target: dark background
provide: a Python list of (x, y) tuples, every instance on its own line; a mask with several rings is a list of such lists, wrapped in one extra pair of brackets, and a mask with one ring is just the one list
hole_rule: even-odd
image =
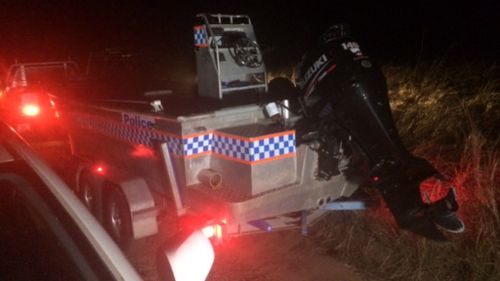
[(373, 1), (367, 2), (349, 1), (195, 1), (28, 1), (0, 1), (0, 66), (4, 68), (15, 60), (22, 61), (36, 61), (72, 58), (84, 67), (89, 52), (111, 47), (125, 47), (137, 51), (152, 50), (160, 52), (170, 63), (169, 68), (194, 69), (192, 26), (197, 12), (248, 14), (252, 19), (259, 42), (265, 51), (267, 59), (278, 65), (295, 61), (330, 24), (342, 22), (350, 23), (365, 52), (384, 61), (412, 62), (452, 55), (472, 59), (498, 60), (500, 46), (499, 1), (465, 1), (468, 3), (432, 1), (405, 1), (395, 2)]

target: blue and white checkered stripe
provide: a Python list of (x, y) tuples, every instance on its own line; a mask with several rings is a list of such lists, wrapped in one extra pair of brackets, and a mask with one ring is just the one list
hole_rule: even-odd
[(155, 141), (162, 142), (166, 142), (170, 152), (176, 155), (181, 156), (185, 155), (181, 139), (174, 136), (163, 134), (153, 130), (142, 129), (116, 122), (110, 121), (104, 119), (91, 116), (79, 116), (77, 119), (80, 125), (86, 128), (91, 129), (112, 137), (125, 141), (137, 144), (142, 144), (151, 147), (153, 147)]
[(194, 45), (200, 47), (206, 47), (208, 43), (208, 38), (206, 30), (206, 27), (203, 25), (199, 26), (195, 26), (194, 29)]
[(184, 156), (191, 156), (212, 151), (213, 141), (213, 133), (207, 133), (209, 134), (200, 135), (192, 137), (184, 138), (183, 141), (182, 139)]
[(215, 134), (214, 137), (213, 148), (213, 152), (226, 156), (246, 161), (251, 161), (251, 157), (250, 153), (251, 147), (251, 142), (246, 141), (221, 135)]
[(214, 152), (218, 154), (248, 162), (254, 162), (292, 153), (296, 152), (295, 143), (295, 134), (292, 133), (265, 138), (253, 141), (236, 138), (211, 132), (205, 134), (182, 138), (161, 133), (157, 131), (139, 128), (114, 121), (111, 121), (88, 115), (85, 116), (79, 115), (76, 120), (82, 127), (94, 130), (104, 134), (124, 141), (153, 147), (154, 142), (167, 142), (170, 152), (178, 156), (195, 156), (199, 154)]
[(289, 134), (260, 139), (255, 141), (247, 141), (216, 134), (214, 135), (213, 152), (226, 156), (250, 162), (253, 162), (267, 159), (295, 152), (295, 134)]
[(251, 142), (250, 157), (250, 161), (258, 161), (267, 159), (295, 152), (295, 136), (292, 132), (292, 134), (281, 135), (262, 139)]

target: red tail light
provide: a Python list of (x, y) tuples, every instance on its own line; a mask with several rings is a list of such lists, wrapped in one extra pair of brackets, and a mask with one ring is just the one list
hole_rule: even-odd
[(208, 238), (222, 239), (222, 226), (218, 224), (214, 225), (211, 225), (207, 226), (202, 229), (202, 233)]
[(180, 218), (181, 219), (179, 223), (181, 229), (187, 229), (198, 230), (205, 237), (209, 239), (215, 245), (219, 245), (225, 243), (230, 238), (228, 235), (228, 230), (227, 219), (210, 219), (205, 216), (201, 216), (185, 215)]
[(212, 242), (216, 245), (224, 243), (224, 242), (227, 238), (226, 231), (226, 226), (225, 226), (227, 222), (225, 218), (217, 223), (211, 224), (204, 227), (201, 231), (207, 238), (211, 239)]
[(40, 108), (38, 105), (32, 104), (26, 104), (22, 106), (22, 112), (24, 115), (32, 117), (36, 116), (40, 114)]

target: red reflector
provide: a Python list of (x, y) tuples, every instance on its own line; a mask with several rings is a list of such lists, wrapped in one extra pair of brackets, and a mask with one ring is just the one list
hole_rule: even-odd
[(106, 166), (105, 166), (101, 164), (97, 165), (95, 165), (93, 169), (94, 173), (98, 175), (104, 175), (106, 172)]
[(32, 104), (27, 104), (23, 106), (22, 109), (23, 114), (27, 116), (35, 116), (39, 114), (40, 113), (40, 109), (39, 106)]
[(380, 179), (381, 178), (377, 176), (373, 176), (372, 179), (373, 182), (378, 182)]
[(137, 157), (144, 157), (142, 158), (153, 157), (154, 155), (154, 151), (150, 148), (142, 144), (141, 144), (134, 146), (134, 151), (132, 152), (132, 156)]

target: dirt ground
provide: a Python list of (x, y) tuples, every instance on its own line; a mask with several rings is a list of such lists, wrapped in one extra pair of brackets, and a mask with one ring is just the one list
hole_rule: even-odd
[[(283, 280), (290, 281), (364, 281), (363, 276), (347, 265), (328, 255), (309, 238), (300, 235), (299, 230), (287, 230), (239, 237), (231, 239), (228, 243), (215, 248), (215, 262), (206, 281), (279, 281)], [(151, 237), (137, 243), (131, 247), (128, 256), (143, 278), (148, 281), (158, 281), (155, 262), (155, 254), (159, 245), (157, 237)]]
[(216, 260), (213, 268), (207, 280), (217, 281), (236, 280), (244, 281), (249, 280), (278, 281), (276, 280), (299, 281), (311, 280), (322, 281), (363, 281), (362, 276), (352, 268), (325, 254), (323, 250), (317, 247), (311, 239), (300, 235), (299, 230), (289, 230), (270, 233), (264, 233), (238, 238), (230, 241), (230, 243), (216, 250)]

